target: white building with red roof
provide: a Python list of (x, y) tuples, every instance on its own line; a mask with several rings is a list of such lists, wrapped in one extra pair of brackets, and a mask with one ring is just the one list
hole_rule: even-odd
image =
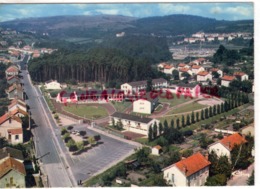
[(203, 186), (205, 183), (209, 175), (209, 167), (211, 163), (208, 161), (207, 157), (205, 157), (199, 152), (189, 157), (171, 165), (163, 169), (163, 177), (166, 181), (168, 185), (177, 186), (187, 187), (188, 186)]
[(214, 71), (215, 73), (216, 71), (219, 75), (219, 77), (223, 77), (223, 71), (217, 68), (212, 68), (211, 67), (210, 72), (213, 76)]
[(18, 76), (19, 72), (19, 71), (18, 67), (17, 67), (13, 65), (9, 67), (8, 67), (5, 72), (6, 76), (7, 79), (9, 76)]
[(152, 147), (152, 152), (151, 153), (152, 155), (156, 155), (159, 156), (162, 152), (162, 147), (159, 145), (155, 145), (157, 146)]
[(173, 70), (175, 70), (175, 67), (173, 65), (165, 63), (160, 63), (157, 67), (159, 71), (160, 71), (166, 74), (170, 74), (171, 75)]
[(249, 77), (246, 73), (242, 72), (234, 72), (234, 74), (233, 75), (238, 79), (242, 81), (247, 80), (248, 80), (248, 76)]
[(205, 70), (202, 66), (197, 65), (193, 65), (191, 71), (192, 69), (192, 73), (196, 75), (198, 75), (196, 74)]
[(187, 74), (192, 75), (192, 73), (191, 69), (184, 67), (185, 68), (180, 68), (179, 71), (179, 76), (180, 80), (183, 80), (184, 79), (183, 74), (184, 73), (189, 73)]
[(215, 152), (218, 157), (225, 156), (227, 156), (230, 161), (231, 156), (231, 152), (236, 145), (239, 145), (247, 142), (245, 138), (238, 133), (234, 133), (234, 134), (228, 136), (210, 145), (209, 144), (208, 150), (210, 154), (213, 150)]
[(189, 65), (184, 63), (180, 63), (179, 65), (178, 63), (178, 68), (177, 69), (179, 70), (185, 68), (190, 68), (190, 66)]
[(221, 80), (221, 85), (227, 87), (229, 87), (230, 82), (232, 82), (235, 78), (236, 80), (235, 76), (230, 76), (226, 75), (222, 77)]
[(212, 74), (206, 71), (202, 71), (198, 73), (197, 74), (197, 81), (200, 82), (204, 82), (210, 80), (208, 81), (212, 81)]

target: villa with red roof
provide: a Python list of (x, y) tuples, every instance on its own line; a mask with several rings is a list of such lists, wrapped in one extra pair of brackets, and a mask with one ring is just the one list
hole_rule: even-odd
[(213, 72), (217, 72), (219, 75), (219, 77), (223, 77), (223, 71), (217, 68), (212, 68), (211, 67), (210, 72), (213, 76)]
[(208, 150), (210, 154), (213, 150), (217, 155), (218, 157), (223, 156), (227, 156), (229, 159), (230, 161), (231, 156), (231, 152), (235, 146), (235, 145), (239, 145), (247, 142), (245, 138), (238, 133), (234, 133), (234, 134), (228, 136), (210, 145), (209, 144)]
[(205, 71), (202, 71), (198, 73), (197, 76), (197, 81), (200, 82), (204, 82), (210, 80), (208, 81), (212, 81), (212, 76), (209, 72)]
[(234, 74), (233, 75), (238, 79), (242, 81), (247, 80), (248, 80), (248, 75), (246, 73), (242, 72), (234, 72)]
[(6, 92), (8, 96), (8, 99), (12, 99), (17, 98), (24, 99), (24, 92), (22, 87), (21, 84), (15, 83), (7, 89)]
[(192, 73), (196, 75), (198, 75), (196, 74), (205, 70), (204, 68), (198, 65), (193, 65), (192, 68)]
[(11, 111), (9, 112), (16, 110), (14, 109), (19, 109), (25, 112), (27, 112), (27, 108), (25, 102), (22, 100), (18, 99), (14, 99), (10, 102), (12, 103), (8, 106), (8, 111)]
[(178, 66), (178, 70), (182, 69), (183, 68), (190, 68), (190, 66), (189, 65), (184, 63), (180, 63)]
[(18, 76), (19, 72), (19, 71), (18, 67), (17, 67), (13, 65), (13, 66), (8, 67), (6, 71), (5, 70), (6, 76), (6, 78), (10, 76)]
[(230, 76), (226, 75), (222, 77), (221, 80), (221, 85), (227, 87), (229, 87), (230, 82), (234, 80), (235, 78), (235, 76)]
[(163, 177), (168, 185), (177, 186), (187, 187), (188, 186), (203, 186), (205, 183), (209, 174), (209, 167), (211, 163), (209, 162), (207, 158), (203, 156), (199, 151), (198, 153), (194, 154), (191, 156), (185, 159), (180, 160), (180, 161), (169, 166), (163, 169)]
[(173, 70), (175, 70), (175, 67), (173, 65), (165, 63), (160, 63), (157, 67), (159, 71), (160, 71), (166, 74), (170, 74), (171, 75)]
[(185, 78), (181, 75), (184, 73), (189, 73), (187, 74), (192, 75), (192, 71), (188, 68), (185, 67), (181, 68), (179, 70), (179, 76), (180, 80), (183, 80)]

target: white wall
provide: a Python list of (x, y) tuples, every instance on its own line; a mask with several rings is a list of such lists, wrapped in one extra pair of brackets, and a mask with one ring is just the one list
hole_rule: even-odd
[(221, 85), (224, 86), (229, 87), (229, 85), (230, 81), (222, 80), (221, 81)]
[(217, 143), (216, 143), (212, 145), (208, 148), (209, 153), (211, 153), (213, 150), (217, 155), (219, 157), (224, 156), (226, 155), (230, 160), (230, 151), (219, 142)]
[(125, 92), (123, 93), (127, 95), (128, 94), (132, 95), (132, 90), (133, 90), (131, 85), (130, 85), (126, 83), (121, 85), (121, 90), (122, 90)]
[(19, 104), (17, 104), (15, 105), (8, 110), (8, 111), (12, 111), (18, 108), (26, 112), (27, 112), (27, 111), (26, 107), (23, 106)]
[[(163, 174), (163, 178), (165, 179), (167, 184), (175, 186), (187, 186), (187, 180), (185, 175), (175, 166), (172, 167), (168, 169), (164, 170)], [(174, 183), (172, 179), (172, 178), (172, 174), (174, 174)]]
[(133, 112), (139, 113), (150, 114), (151, 114), (152, 108), (151, 102), (143, 99), (140, 99), (133, 102)]
[(46, 84), (45, 85), (46, 89), (61, 89), (61, 87), (60, 83), (56, 82), (51, 82)]

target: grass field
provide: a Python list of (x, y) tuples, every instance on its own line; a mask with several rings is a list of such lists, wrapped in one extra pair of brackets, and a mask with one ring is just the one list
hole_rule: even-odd
[(92, 106), (83, 105), (79, 105), (77, 106), (64, 106), (63, 110), (64, 109), (66, 111), (81, 117), (83, 117), (91, 119), (97, 119), (102, 118), (108, 116), (108, 113), (105, 108), (104, 108), (100, 106), (96, 106), (92, 105)]
[(192, 103), (188, 104), (176, 109), (174, 109), (167, 113), (167, 115), (176, 114), (186, 112), (197, 110), (207, 107), (208, 106), (204, 105), (194, 102), (196, 103)]
[(159, 97), (159, 102), (162, 103), (168, 103), (170, 104), (170, 108), (171, 107), (187, 102), (191, 100), (194, 100), (188, 97), (186, 99), (183, 95), (178, 98), (174, 93), (173, 95), (173, 99), (171, 99), (163, 98)]
[(114, 106), (117, 111), (122, 112), (132, 104), (132, 102), (128, 102), (124, 101), (125, 102), (113, 102), (112, 105)]

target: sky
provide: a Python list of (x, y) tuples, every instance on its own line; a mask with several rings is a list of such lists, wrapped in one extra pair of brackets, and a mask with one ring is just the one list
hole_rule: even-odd
[(254, 4), (249, 2), (241, 3), (172, 3), (123, 3), (89, 4), (20, 4), (0, 4), (0, 21), (5, 21), (9, 20), (26, 18), (31, 17), (41, 17), (63, 15), (97, 15), (102, 14), (117, 15), (121, 15), (141, 18), (145, 17), (158, 16), (162, 16), (174, 14), (183, 14), (196, 15), (210, 18), (214, 18), (218, 20), (233, 20), (254, 19)]

